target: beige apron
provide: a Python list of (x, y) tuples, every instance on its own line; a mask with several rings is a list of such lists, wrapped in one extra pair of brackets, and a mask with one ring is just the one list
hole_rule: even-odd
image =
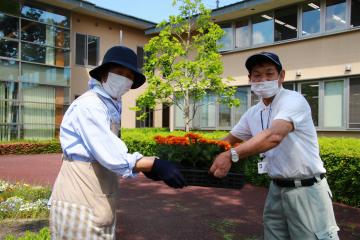
[[(86, 219), (87, 222), (80, 226), (93, 224), (95, 228), (101, 232), (107, 232), (103, 229), (114, 229), (116, 223), (115, 219), (116, 201), (118, 190), (118, 178), (116, 174), (101, 165), (97, 162), (92, 163), (88, 162), (70, 160), (63, 157), (62, 165), (54, 185), (51, 200), (53, 209), (57, 208), (59, 209), (50, 212), (54, 215), (64, 215), (61, 220), (56, 218), (60, 216), (51, 216), (50, 221), (57, 222), (56, 226), (52, 226), (54, 232), (64, 231), (64, 228), (71, 228), (72, 233), (65, 233), (61, 233), (58, 238), (71, 239), (81, 238), (86, 236), (90, 238), (91, 234), (100, 235), (97, 233), (85, 233), (89, 230), (84, 230), (84, 227), (77, 229), (77, 225), (70, 222), (70, 217), (80, 221)], [(120, 127), (112, 122), (111, 129), (114, 134), (118, 135)], [(94, 92), (87, 92), (79, 98), (89, 97), (97, 94)], [(85, 216), (84, 212), (80, 211), (83, 207), (91, 216)], [(108, 237), (99, 239), (110, 239), (114, 236)], [(78, 231), (83, 233), (76, 233)], [(70, 216), (68, 212), (71, 212)], [(66, 235), (68, 237), (62, 237)]]

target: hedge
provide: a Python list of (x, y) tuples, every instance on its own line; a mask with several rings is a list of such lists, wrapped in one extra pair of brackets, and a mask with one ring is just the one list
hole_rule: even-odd
[[(332, 191), (335, 201), (343, 203), (360, 208), (360, 139), (350, 138), (319, 138), (320, 152), (321, 157), (327, 170), (328, 181)], [(155, 143), (153, 139), (154, 135), (169, 135), (170, 133), (166, 129), (122, 129), (122, 137), (131, 153), (137, 151), (148, 156), (154, 155), (155, 149)], [(54, 141), (41, 142), (5, 143), (0, 143), (0, 155), (5, 154), (19, 154), (48, 153), (61, 152), (59, 141), (53, 140)], [(244, 161), (241, 166), (244, 171), (245, 176), (248, 182), (260, 186), (268, 186), (269, 182), (267, 175), (261, 175), (257, 174), (257, 157), (251, 157)], [(216, 131), (212, 132), (198, 132), (209, 138), (217, 139), (226, 135), (228, 131)], [(184, 131), (175, 131), (170, 134), (177, 136), (184, 135)]]
[(0, 155), (13, 154), (30, 154), (51, 153), (60, 153), (62, 152), (60, 142), (57, 140), (52, 140), (50, 141), (43, 141), (11, 142), (4, 142), (0, 143)]

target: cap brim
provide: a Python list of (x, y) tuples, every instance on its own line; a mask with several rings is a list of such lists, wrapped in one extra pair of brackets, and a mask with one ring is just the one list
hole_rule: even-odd
[(116, 61), (117, 62), (111, 61), (113, 62), (108, 62), (97, 67), (91, 70), (89, 73), (91, 77), (99, 81), (100, 81), (101, 73), (106, 66), (110, 64), (116, 64), (129, 69), (134, 72), (135, 77), (133, 85), (132, 84), (131, 89), (135, 89), (138, 88), (144, 84), (146, 80), (146, 78), (139, 70), (135, 69), (131, 66), (125, 63), (126, 62)]
[(256, 64), (261, 63), (259, 62), (264, 62), (268, 61), (274, 63), (277, 67), (278, 68), (282, 69), (282, 65), (278, 62), (269, 56), (261, 54), (256, 54), (251, 56), (246, 60), (246, 61), (245, 65), (248, 71), (250, 72)]

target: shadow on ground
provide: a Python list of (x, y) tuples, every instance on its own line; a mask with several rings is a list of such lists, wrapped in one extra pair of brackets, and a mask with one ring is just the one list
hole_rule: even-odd
[(37, 232), (41, 230), (42, 228), (46, 227), (50, 224), (49, 223), (48, 219), (38, 219), (34, 220), (30, 219), (16, 219), (12, 220), (8, 220), (0, 221), (0, 239), (4, 239), (6, 235), (11, 234), (17, 237), (18, 237), (22, 236), (25, 232), (26, 231)]
[[(137, 178), (130, 180), (120, 180), (120, 191), (117, 214), (118, 223), (117, 228), (117, 238), (123, 240), (191, 240), (253, 240), (262, 239), (262, 211), (267, 192), (267, 188), (246, 185), (240, 190), (223, 189), (199, 187), (190, 187), (180, 190), (174, 190), (161, 183), (150, 181), (141, 175)], [(8, 155), (0, 157), (0, 175), (2, 179), (14, 182), (21, 180), (27, 183), (52, 186), (61, 165), (61, 154), (35, 154), (33, 155)], [(339, 234), (341, 239), (352, 240), (360, 239), (360, 209), (340, 204), (334, 202), (334, 208), (337, 221), (341, 229)], [(36, 231), (49, 223), (43, 221), (39, 223), (13, 222), (12, 224), (0, 222), (0, 240), (7, 233), (16, 233), (32, 229)]]

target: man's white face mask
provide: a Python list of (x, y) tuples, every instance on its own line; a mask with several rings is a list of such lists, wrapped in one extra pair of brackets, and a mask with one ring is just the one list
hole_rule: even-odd
[(131, 80), (121, 75), (116, 74), (111, 72), (108, 73), (107, 81), (102, 83), (102, 85), (105, 91), (112, 97), (117, 99), (121, 98), (122, 95), (129, 91), (133, 83)]
[(251, 83), (251, 90), (258, 96), (264, 98), (269, 98), (274, 96), (278, 93), (280, 89), (278, 83), (278, 79), (274, 80), (268, 81), (258, 82)]

